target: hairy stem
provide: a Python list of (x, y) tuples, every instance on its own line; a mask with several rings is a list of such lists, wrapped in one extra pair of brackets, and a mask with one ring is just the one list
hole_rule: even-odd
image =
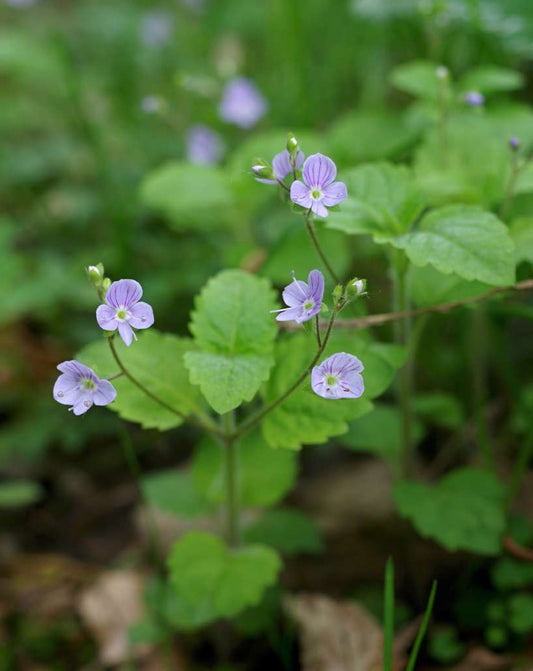
[(250, 430), (268, 414), (275, 408), (288, 398), (303, 382), (321, 357), (326, 347), (333, 328), (333, 325), (337, 314), (343, 306), (335, 306), (332, 311), (322, 342), (312, 360), (303, 372), (287, 390), (276, 399), (242, 422), (237, 428), (233, 437), (236, 438), (240, 437)]
[(240, 514), (238, 484), (238, 461), (237, 442), (234, 436), (235, 430), (235, 417), (233, 411), (223, 415), (222, 419), (224, 428), (224, 437), (223, 441), (224, 449), (226, 492), (227, 532), (227, 541), (230, 546), (235, 547), (240, 544)]
[(212, 419), (206, 415), (201, 417), (189, 416), (177, 409), (173, 407), (153, 393), (133, 376), (124, 365), (118, 354), (113, 339), (112, 335), (108, 341), (112, 354), (123, 375), (124, 375), (139, 389), (148, 397), (161, 406), (184, 421), (188, 421), (191, 424), (206, 431), (217, 435), (221, 435), (221, 431)]

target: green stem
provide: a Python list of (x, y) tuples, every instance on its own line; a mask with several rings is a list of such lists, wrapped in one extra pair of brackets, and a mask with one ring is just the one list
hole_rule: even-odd
[(320, 349), (322, 342), (321, 344), (320, 324), (319, 320), (318, 315), (315, 315), (315, 331), (317, 340), (317, 344)]
[(240, 544), (240, 514), (238, 484), (238, 456), (236, 439), (234, 435), (235, 431), (235, 420), (234, 411), (223, 415), (224, 436), (223, 443), (224, 447), (225, 465), (227, 520), (227, 541), (230, 546), (235, 547)]
[(240, 424), (235, 431), (232, 437), (239, 438), (250, 430), (268, 414), (290, 396), (301, 385), (318, 361), (326, 348), (333, 326), (336, 316), (343, 306), (336, 306), (332, 309), (332, 313), (328, 323), (326, 331), (321, 344), (312, 360), (303, 372), (287, 390), (276, 399), (262, 408)]
[(506, 215), (510, 206), (517, 180), (525, 164), (520, 163), (515, 153), (513, 153), (512, 159), (511, 172), (505, 190), (505, 194), (499, 213), (499, 218), (503, 219)]
[(206, 431), (217, 435), (221, 435), (220, 429), (210, 417), (206, 415), (199, 417), (189, 416), (173, 407), (153, 393), (133, 376), (126, 368), (119, 356), (113, 341), (113, 335), (108, 340), (111, 351), (114, 358), (122, 373), (139, 389), (148, 397), (161, 406), (184, 421), (186, 421)]
[(394, 271), (394, 311), (405, 313), (395, 324), (395, 339), (397, 343), (406, 347), (407, 355), (406, 361), (399, 374), (399, 379), (396, 389), (397, 401), (401, 411), (402, 427), (402, 460), (401, 469), (405, 475), (411, 470), (412, 460), (412, 379), (412, 360), (408, 346), (410, 338), (411, 322), (408, 312), (409, 306), (407, 279), (407, 266), (396, 259)]
[(317, 237), (313, 221), (311, 219), (311, 212), (309, 209), (304, 215), (305, 220), (307, 229), (315, 248), (333, 280), (337, 285), (341, 283), (332, 266), (330, 264), (321, 246)]

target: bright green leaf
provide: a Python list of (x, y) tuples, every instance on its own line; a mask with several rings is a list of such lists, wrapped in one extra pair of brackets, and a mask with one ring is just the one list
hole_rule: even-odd
[(515, 261), (517, 264), (523, 261), (527, 261), (533, 264), (533, 218), (523, 217), (513, 221), (510, 226), (510, 233), (515, 245)]
[(392, 238), (391, 242), (397, 247), (403, 249), (413, 264), (423, 266), (429, 263), (442, 273), (454, 273), (468, 280), (476, 280), (492, 285), (509, 285), (515, 282), (514, 263), (514, 244), (505, 225), (492, 214), (475, 207), (461, 206), (449, 206), (434, 211), (424, 217), (417, 230), (400, 237)]
[(244, 401), (251, 401), (262, 383), (268, 378), (273, 362), (271, 353), (277, 329), (270, 311), (273, 307), (274, 294), (267, 280), (258, 278), (241, 270), (228, 270), (220, 273), (209, 281), (196, 300), (190, 327), (200, 351), (188, 352), (185, 356), (185, 364), (190, 373), (191, 382), (198, 385), (209, 403), (220, 415), (237, 407)]
[(501, 539), (506, 529), (505, 504), (505, 490), (501, 482), (491, 473), (473, 468), (463, 468), (454, 471), (443, 478), (438, 485), (431, 486), (415, 482), (401, 481), (395, 486), (394, 497), (401, 515), (409, 519), (421, 535), (433, 539), (450, 551), (464, 550), (483, 555), (495, 555), (501, 551)]
[(437, 76), (437, 70), (438, 66), (428, 61), (412, 61), (395, 67), (390, 74), (390, 82), (398, 89), (419, 98), (434, 102), (438, 101), (443, 84), (442, 80)]
[(222, 540), (214, 535), (202, 532), (189, 532), (173, 545), (168, 561), (171, 582), (178, 596), (186, 606), (192, 606), (204, 622), (213, 621), (223, 617), (232, 617), (247, 607), (259, 603), (267, 587), (273, 584), (281, 567), (280, 559), (273, 549), (260, 545), (251, 545), (238, 548), (228, 548)]
[[(284, 450), (277, 450), (269, 446), (257, 430), (244, 436), (238, 443), (238, 467), (239, 499), (242, 505), (259, 506), (270, 506), (282, 499), (292, 487), (297, 474), (297, 457), (294, 453)], [(193, 463), (193, 477), (196, 488), (210, 501), (220, 503), (226, 500), (225, 465), (222, 445), (210, 440), (205, 440), (196, 450)]]
[[(201, 410), (201, 400), (197, 391), (189, 382), (183, 359), (184, 354), (195, 348), (192, 340), (151, 330), (139, 335), (139, 340), (130, 347), (126, 347), (119, 338), (115, 340), (115, 345), (122, 361), (132, 375), (152, 392), (177, 410), (186, 414)], [(116, 412), (124, 419), (139, 423), (145, 428), (156, 428), (160, 430), (167, 430), (178, 426), (183, 422), (180, 418), (151, 399), (123, 376), (111, 381), (117, 392), (117, 398), (108, 407)], [(90, 367), (101, 377), (109, 377), (119, 373), (119, 368), (112, 356), (106, 339), (103, 338), (81, 349), (76, 358)]]
[(482, 65), (468, 72), (460, 81), (457, 87), (464, 93), (471, 91), (478, 91), (486, 95), (494, 93), (512, 91), (524, 87), (524, 78), (522, 74), (516, 71), (494, 65)]
[(169, 163), (158, 168), (149, 174), (142, 183), (140, 195), (144, 204), (164, 214), (176, 229), (181, 230), (188, 228), (213, 228), (228, 220), (227, 213), (233, 205), (233, 197), (228, 176), (220, 167), (197, 165), (185, 161)]
[(413, 184), (413, 181), (407, 168), (403, 166), (395, 166), (385, 163), (362, 165), (343, 175), (348, 191), (348, 199), (342, 203), (340, 212), (331, 212), (326, 223), (327, 227), (340, 230), (349, 234), (372, 234), (379, 243), (381, 236), (399, 235), (406, 232), (420, 214), (424, 205), (424, 198)]

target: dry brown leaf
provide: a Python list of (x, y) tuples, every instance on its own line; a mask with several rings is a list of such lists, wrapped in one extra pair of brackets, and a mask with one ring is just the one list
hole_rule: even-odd
[[(111, 571), (102, 574), (94, 584), (82, 592), (79, 598), (78, 609), (84, 622), (98, 643), (100, 660), (104, 664), (117, 664), (128, 660), (131, 656), (132, 651), (128, 638), (128, 633), (131, 626), (142, 617), (144, 609), (143, 600), (144, 579), (139, 573), (129, 570)], [(136, 652), (146, 652), (147, 647), (139, 647)]]
[[(459, 664), (454, 667), (452, 671), (505, 671), (511, 668), (512, 664), (511, 660), (507, 657), (494, 653), (482, 647), (477, 647), (471, 649)], [(523, 667), (522, 667), (523, 671), (529, 671)]]
[(303, 594), (296, 596), (288, 597), (285, 602), (285, 607), (298, 625), (301, 645), (301, 662), (303, 671), (374, 671), (379, 668), (382, 651), (382, 634), (380, 625), (365, 609), (353, 602), (337, 601), (323, 595)]

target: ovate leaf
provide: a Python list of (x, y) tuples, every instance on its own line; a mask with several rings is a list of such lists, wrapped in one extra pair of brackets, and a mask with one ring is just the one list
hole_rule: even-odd
[(256, 394), (261, 383), (267, 379), (273, 362), (272, 351), (276, 330), (275, 321), (270, 313), (274, 305), (274, 294), (267, 279), (260, 279), (241, 270), (228, 270), (220, 273), (209, 281), (196, 300), (190, 327), (199, 349), (186, 353), (185, 363), (190, 373), (191, 382), (199, 386), (210, 405), (219, 413), (225, 413), (237, 407), (244, 401), (250, 401)]
[(439, 97), (443, 84), (442, 80), (438, 77), (437, 72), (438, 66), (428, 61), (417, 60), (409, 62), (395, 67), (391, 72), (390, 77), (390, 81), (393, 86), (402, 91), (421, 99), (433, 102), (438, 102)]
[(273, 549), (259, 544), (230, 549), (219, 537), (203, 532), (189, 532), (173, 545), (168, 561), (171, 583), (177, 595), (186, 607), (192, 607), (197, 614), (197, 619), (205, 623), (224, 617), (232, 617), (247, 607), (259, 603), (267, 587), (273, 584), (281, 567), (281, 561)]
[(533, 264), (533, 218), (523, 217), (513, 221), (510, 227), (510, 233), (515, 245), (515, 260), (517, 264), (523, 261), (527, 261)]
[(454, 273), (468, 280), (476, 280), (491, 285), (509, 285), (515, 282), (514, 244), (505, 225), (492, 214), (476, 207), (462, 206), (448, 206), (434, 211), (424, 217), (418, 229), (403, 236), (391, 239), (392, 243), (397, 247), (405, 250), (412, 263), (418, 266), (430, 264), (443, 273)]
[(501, 540), (506, 528), (505, 505), (505, 490), (501, 482), (491, 473), (473, 468), (463, 468), (454, 471), (443, 478), (438, 485), (430, 486), (415, 482), (401, 481), (395, 486), (394, 497), (400, 514), (410, 520), (421, 535), (434, 540), (450, 551), (464, 550), (483, 555), (497, 555), (501, 549)]
[[(151, 330), (139, 335), (139, 340), (127, 348), (120, 339), (115, 339), (115, 345), (122, 362), (137, 380), (170, 406), (185, 414), (201, 411), (201, 399), (197, 390), (189, 383), (188, 374), (183, 362), (183, 354), (195, 348), (192, 340)], [(167, 430), (178, 426), (183, 422), (180, 418), (147, 396), (128, 379), (123, 376), (111, 381), (117, 392), (117, 398), (108, 407), (119, 414), (124, 419), (139, 423), (145, 428), (156, 428), (160, 430)], [(90, 367), (101, 377), (110, 377), (119, 373), (119, 368), (111, 353), (106, 339), (103, 338), (81, 349), (76, 358)]]
[(371, 234), (379, 242), (382, 236), (398, 235), (406, 232), (419, 215), (424, 205), (424, 198), (414, 185), (407, 168), (384, 163), (362, 165), (344, 175), (349, 197), (343, 202), (341, 211), (331, 213), (327, 221), (327, 227), (340, 230), (349, 234)]

